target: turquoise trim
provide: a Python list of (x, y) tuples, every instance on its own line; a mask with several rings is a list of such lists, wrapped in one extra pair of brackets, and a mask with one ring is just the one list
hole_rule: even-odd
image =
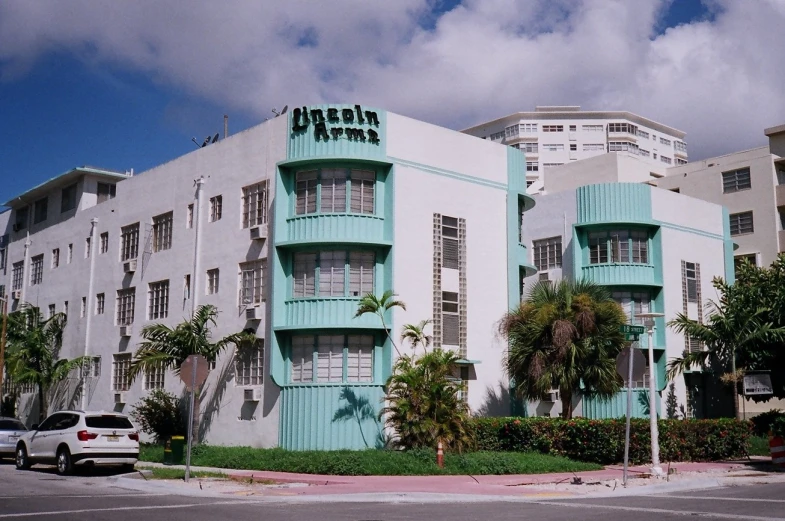
[(376, 244), (383, 245), (392, 245), (392, 237), (387, 235), (387, 228), (385, 224), (385, 218), (374, 215), (355, 213), (334, 213), (324, 214), (314, 213), (288, 218), (285, 223), (286, 235), (275, 243), (279, 247), (318, 243)]
[[(507, 174), (508, 178), (507, 193), (507, 266), (508, 296), (508, 309), (514, 309), (520, 302), (520, 288), (522, 275), (526, 276), (536, 273), (536, 268), (531, 262), (526, 246), (520, 242), (520, 214), (534, 207), (534, 199), (521, 191), (521, 187), (525, 193), (525, 156), (522, 151), (507, 146)], [(521, 274), (521, 268), (525, 271)]]
[(724, 263), (725, 281), (729, 284), (735, 284), (735, 275), (734, 250), (739, 247), (731, 240), (730, 229), (729, 212), (727, 208), (722, 206), (723, 224), (724, 256)]
[(618, 263), (610, 263), (608, 264), (591, 264), (582, 266), (580, 273), (582, 277), (603, 285), (610, 286), (627, 286), (632, 285), (655, 286), (661, 286), (661, 282), (657, 282), (655, 270), (655, 266), (646, 264)]
[[(583, 397), (583, 416), (590, 419), (612, 419), (626, 417), (627, 397), (627, 390), (625, 389), (606, 400), (594, 397)], [(632, 389), (633, 396), (632, 403), (632, 417), (639, 418), (649, 418), (648, 414), (646, 414), (648, 401), (648, 389), (637, 389)], [(661, 418), (661, 400), (658, 395), (656, 403), (656, 411)]]
[[(288, 117), (289, 129), (289, 138), (287, 142), (287, 160), (320, 157), (361, 158), (386, 158), (387, 129), (386, 124), (386, 111), (364, 106), (360, 107), (365, 123), (359, 123), (356, 111), (356, 105), (338, 104), (334, 105), (316, 105), (305, 107), (298, 107), (290, 111)], [(331, 136), (325, 140), (317, 137), (315, 132), (316, 126), (312, 121), (305, 130), (298, 131), (292, 130), (297, 110), (306, 109), (311, 117), (314, 111), (321, 111), (323, 117), (327, 119), (329, 109), (337, 109), (341, 120), (337, 122), (324, 121), (329, 135), (331, 128), (349, 128), (362, 130), (366, 136), (365, 140), (349, 140), (345, 134), (337, 139)], [(365, 115), (365, 111), (375, 112), (379, 125), (368, 124), (368, 119)], [(373, 144), (367, 135), (370, 129), (378, 134), (379, 142)], [(345, 108), (352, 113), (352, 121), (343, 120), (342, 112)]]
[(639, 223), (652, 224), (651, 193), (651, 186), (637, 183), (606, 183), (583, 186), (576, 189), (577, 214), (577, 225), (605, 223)]
[(360, 299), (359, 297), (311, 297), (307, 298), (289, 299), (284, 302), (283, 312), (277, 315), (272, 327), (277, 331), (315, 329), (338, 327), (342, 328), (381, 329), (381, 322), (377, 315), (366, 314), (360, 317), (354, 318)]
[(478, 177), (472, 176), (419, 163), (398, 158), (390, 157), (389, 160), (396, 164), (416, 168), (434, 174), (486, 187), (494, 188), (502, 190), (507, 190), (508, 186), (503, 183), (496, 182)]

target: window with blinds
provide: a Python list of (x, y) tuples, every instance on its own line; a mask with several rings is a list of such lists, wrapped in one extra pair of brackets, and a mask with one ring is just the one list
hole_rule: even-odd
[(318, 171), (307, 171), (296, 173), (296, 206), (295, 210), (298, 215), (314, 213), (317, 211), (316, 200), (318, 177)]
[(442, 235), (443, 257), (443, 268), (459, 269), (460, 265), (460, 247), (458, 233), (458, 219), (453, 217), (442, 216)]
[(353, 382), (373, 382), (373, 353), (375, 346), (374, 337), (370, 335), (296, 335), (292, 337), (290, 357), (291, 364), (290, 381), (294, 383), (330, 383)]
[(293, 297), (306, 297), (315, 296), (316, 292), (316, 288), (315, 284), (316, 278), (316, 267), (317, 253), (295, 253), (293, 265)]
[(345, 290), (345, 275), (346, 255), (346, 251), (327, 251), (319, 253), (319, 296), (344, 296)]
[(349, 269), (349, 296), (362, 296), (366, 294), (374, 292), (375, 264), (375, 254), (372, 252), (350, 252)]
[(344, 169), (322, 169), (321, 174), (321, 212), (325, 213), (346, 212), (346, 181), (347, 171)]

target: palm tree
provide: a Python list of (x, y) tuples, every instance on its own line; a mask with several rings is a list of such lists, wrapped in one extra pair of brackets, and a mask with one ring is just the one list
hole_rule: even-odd
[(667, 325), (677, 332), (698, 341), (707, 348), (696, 351), (685, 352), (682, 357), (673, 359), (668, 365), (667, 375), (670, 380), (694, 366), (706, 366), (716, 362), (726, 367), (730, 365), (729, 381), (733, 384), (734, 417), (738, 418), (739, 414), (736, 361), (738, 354), (754, 350), (757, 345), (774, 342), (785, 342), (785, 327), (777, 327), (765, 320), (771, 310), (765, 308), (751, 309), (737, 313), (728, 312), (726, 307), (709, 300), (709, 310), (705, 325), (680, 313)]
[[(194, 312), (190, 320), (186, 320), (172, 328), (163, 324), (151, 324), (144, 327), (140, 333), (144, 340), (135, 354), (130, 366), (129, 377), (132, 381), (145, 372), (159, 369), (170, 370), (179, 375), (181, 365), (192, 354), (202, 355), (210, 362), (214, 362), (220, 353), (230, 346), (239, 347), (255, 340), (255, 335), (249, 332), (234, 333), (213, 342), (210, 328), (216, 326), (217, 308), (212, 305), (201, 305)], [(194, 392), (194, 433), (198, 432), (197, 428), (200, 405), (200, 392)]]
[(374, 410), (369, 399), (365, 396), (358, 396), (355, 391), (348, 387), (344, 387), (339, 396), (339, 400), (345, 400), (347, 403), (335, 412), (332, 420), (333, 422), (353, 420), (357, 422), (361, 437), (367, 449), (369, 446), (362, 427), (363, 422), (367, 420), (372, 420), (376, 421)]
[(72, 371), (81, 367), (91, 359), (87, 357), (78, 357), (70, 360), (59, 358), (59, 353), (62, 346), (63, 334), (68, 319), (64, 313), (57, 313), (45, 320), (38, 307), (24, 304), (16, 311), (9, 314), (7, 338), (8, 344), (8, 373), (16, 384), (29, 383), (37, 386), (39, 409), (39, 424), (47, 417), (49, 391), (58, 383), (67, 378)]
[(521, 398), (527, 400), (542, 400), (554, 388), (559, 390), (562, 403), (562, 417), (572, 418), (572, 397), (579, 389), (582, 394), (608, 398), (620, 390), (622, 382), (616, 371), (615, 359), (624, 344), (624, 338), (618, 328), (626, 322), (626, 317), (621, 308), (612, 298), (608, 289), (593, 282), (560, 280), (554, 284), (543, 282), (537, 283), (526, 300), (503, 317), (499, 324), (499, 333), (509, 341), (509, 349), (504, 363), (506, 371), (516, 384), (516, 391)]
[(425, 353), (431, 344), (433, 339), (432, 335), (427, 335), (424, 331), (428, 324), (431, 323), (431, 319), (421, 320), (418, 324), (405, 324), (402, 329), (401, 340), (403, 342), (407, 340), (411, 343), (413, 350), (416, 353), (417, 346), (422, 345)]
[(373, 313), (380, 317), (382, 325), (396, 352), (400, 357), (400, 353), (386, 325), (384, 316), (387, 311), (394, 307), (399, 307), (406, 311), (406, 306), (404, 302), (399, 300), (395, 300), (396, 296), (392, 290), (386, 290), (380, 299), (373, 294), (369, 293), (362, 297), (359, 303), (355, 318), (359, 317), (367, 313)]

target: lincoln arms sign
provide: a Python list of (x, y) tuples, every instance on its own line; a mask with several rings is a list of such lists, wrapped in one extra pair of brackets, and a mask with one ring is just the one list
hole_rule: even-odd
[(292, 115), (292, 131), (296, 133), (305, 132), (312, 126), (314, 137), (317, 141), (344, 138), (354, 141), (368, 142), (372, 144), (380, 144), (378, 129), (379, 120), (376, 112), (362, 109), (360, 105), (355, 105), (354, 108), (345, 108), (309, 109), (305, 107), (294, 109)]

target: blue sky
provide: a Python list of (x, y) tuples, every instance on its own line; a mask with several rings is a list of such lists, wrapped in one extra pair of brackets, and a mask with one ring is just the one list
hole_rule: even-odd
[[(156, 7), (154, 2), (128, 12), (128, 4), (109, 3), (98, 10), (89, 0), (50, 4), (37, 9), (24, 2), (3, 2), (0, 11), (0, 203), (75, 166), (88, 165), (140, 172), (196, 149), (191, 137), (200, 142), (208, 135), (223, 131), (223, 115), (228, 113), (230, 134), (264, 121), (275, 107), (333, 101), (371, 104), (456, 129), (517, 110), (531, 110), (536, 104), (579, 104), (588, 109), (625, 109), (686, 130), (692, 159), (764, 144), (762, 128), (785, 122), (785, 105), (779, 100), (783, 78), (753, 67), (745, 71), (725, 62), (735, 59), (727, 50), (710, 50), (742, 27), (749, 35), (771, 23), (780, 31), (785, 14), (774, 6), (738, 23), (732, 2), (689, 0), (620, 1), (536, 0), (515, 3), (508, 0), (401, 0), (400, 6), (341, 0), (332, 11), (296, 1), (281, 9), (272, 6), (256, 9), (244, 1), (218, 12), (205, 5), (184, 11)], [(765, 111), (745, 115), (744, 125), (728, 126), (753, 99), (770, 103)], [(745, 75), (746, 86), (715, 71), (725, 66)], [(596, 66), (589, 69), (579, 50), (592, 47)], [(739, 61), (756, 47), (739, 49)], [(724, 94), (716, 91), (717, 82), (728, 87)], [(752, 0), (755, 5), (771, 4), (770, 0)], [(785, 63), (771, 55), (768, 63)]]

